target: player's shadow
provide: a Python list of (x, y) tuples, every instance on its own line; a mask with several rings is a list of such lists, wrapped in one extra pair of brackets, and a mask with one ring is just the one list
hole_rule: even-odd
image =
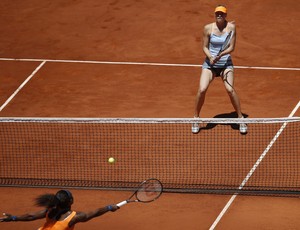
[[(218, 125), (227, 125), (232, 126), (230, 127), (234, 130), (239, 130), (239, 125), (237, 124), (231, 124), (233, 123), (229, 124), (230, 123), (226, 124), (226, 123), (221, 124), (211, 123), (207, 123), (207, 125), (200, 128), (200, 132), (202, 130), (209, 130), (214, 128)], [(238, 118), (238, 116), (236, 112), (230, 112), (232, 113), (227, 113), (219, 114), (213, 117), (214, 118)], [(244, 114), (243, 112), (243, 115), (246, 119), (249, 115), (248, 114)]]

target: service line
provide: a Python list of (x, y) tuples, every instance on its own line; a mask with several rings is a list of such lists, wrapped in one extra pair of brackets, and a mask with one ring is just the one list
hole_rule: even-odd
[[(47, 59), (43, 59), (17, 58), (0, 58), (0, 61), (11, 61), (38, 62), (42, 62), (46, 61), (47, 62), (68, 63), (77, 63), (94, 64), (98, 64), (119, 65), (135, 65), (156, 66), (163, 66), (184, 67), (202, 67), (202, 65), (200, 64), (183, 64), (177, 63), (179, 64), (172, 63), (168, 63), (136, 62), (125, 62), (107, 61), (103, 61), (83, 60), (73, 60)], [(235, 66), (235, 68), (240, 69), (250, 69), (271, 70), (279, 70), (296, 71), (300, 71), (300, 68), (294, 67), (296, 68), (278, 67), (264, 67), (244, 66)]]

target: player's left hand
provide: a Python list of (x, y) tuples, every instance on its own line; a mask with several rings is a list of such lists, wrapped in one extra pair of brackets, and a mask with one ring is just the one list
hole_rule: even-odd
[(9, 222), (13, 220), (12, 215), (7, 213), (3, 213), (3, 216), (5, 217), (0, 218), (0, 222)]

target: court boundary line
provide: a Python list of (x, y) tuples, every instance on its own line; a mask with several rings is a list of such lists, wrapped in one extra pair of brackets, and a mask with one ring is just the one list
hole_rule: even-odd
[[(177, 63), (179, 64), (171, 63), (165, 63), (145, 62), (127, 62), (107, 61), (103, 61), (83, 60), (74, 60), (54, 59), (41, 59), (19, 58), (0, 58), (0, 61), (14, 61), (35, 62), (46, 62), (67, 63), (74, 63), (95, 64), (99, 64), (120, 65), (135, 65), (156, 66), (163, 66), (184, 67), (202, 67), (202, 65), (200, 64), (183, 64)], [(294, 67), (295, 68), (279, 67), (262, 67), (256, 66), (258, 67), (252, 66), (235, 66), (235, 68), (240, 69), (249, 69), (270, 70), (275, 70), (296, 71), (300, 71), (300, 68)]]
[[(4, 61), (37, 62), (41, 62), (41, 64), (35, 69), (9, 98), (5, 102), (0, 108), (0, 113), (6, 106), (18, 93), (32, 78), (47, 62), (58, 63), (68, 63), (91, 64), (98, 64), (121, 65), (134, 65), (157, 66), (162, 66), (185, 67), (203, 67), (199, 64), (175, 64), (169, 63), (135, 62), (121, 62), (105, 61), (71, 60), (40, 59), (12, 58), (0, 58), (0, 61)], [(287, 125), (287, 122), (285, 122), (278, 131), (264, 151), (258, 159), (240, 185), (238, 189), (240, 190), (244, 187), (263, 159), (267, 154), (271, 148), (283, 131)], [(230, 207), (234, 201), (238, 194), (234, 194), (226, 204), (218, 216), (209, 229), (210, 230), (214, 230), (222, 218)], [(241, 66), (235, 66), (235, 68), (240, 69), (247, 69), (270, 70), (281, 70), (296, 71), (300, 71), (300, 68), (273, 67), (263, 67)], [(288, 117), (293, 117), (296, 112), (300, 106), (300, 100), (298, 103)]]
[(46, 62), (47, 61), (44, 61), (36, 68), (35, 69), (26, 79), (14, 92), (4, 103), (0, 108), (0, 113), (6, 106), (18, 93), (32, 78), (43, 66)]
[[(261, 155), (246, 176), (243, 181), (240, 185), (238, 189), (241, 190), (250, 178), (263, 159), (267, 154), (271, 148), (283, 131), (287, 125), (287, 123), (285, 122), (278, 131), (270, 142), (269, 144)], [(225, 214), (235, 199), (238, 195), (239, 194), (233, 194), (230, 199), (224, 207), (218, 216), (209, 229), (210, 230), (214, 230), (217, 225)], [(288, 117), (293, 117), (295, 113), (296, 113), (300, 106), (300, 101), (299, 101), (292, 111)]]

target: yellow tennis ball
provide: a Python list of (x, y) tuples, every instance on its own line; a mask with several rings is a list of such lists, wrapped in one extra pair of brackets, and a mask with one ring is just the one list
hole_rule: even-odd
[(111, 156), (108, 160), (109, 163), (114, 163), (115, 161), (116, 160), (112, 157)]

